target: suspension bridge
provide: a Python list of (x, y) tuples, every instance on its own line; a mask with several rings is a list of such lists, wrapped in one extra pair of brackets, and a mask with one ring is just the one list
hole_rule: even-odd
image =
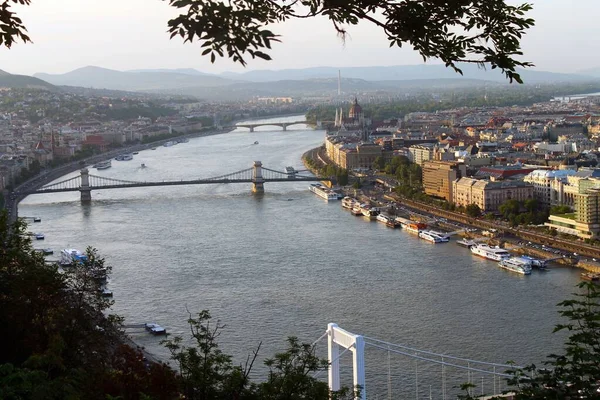
[(255, 161), (252, 167), (224, 175), (202, 179), (171, 181), (134, 181), (91, 175), (86, 167), (80, 171), (80, 175), (75, 177), (58, 182), (48, 184), (36, 189), (19, 191), (14, 193), (15, 196), (20, 196), (36, 194), (67, 192), (79, 191), (81, 195), (81, 202), (91, 202), (91, 191), (102, 189), (119, 189), (141, 187), (166, 186), (195, 185), (215, 184), (252, 183), (252, 192), (259, 194), (264, 193), (264, 184), (271, 182), (298, 182), (331, 181), (331, 178), (313, 176), (305, 170), (296, 170), (291, 167), (287, 167), (285, 172), (275, 170), (263, 167), (261, 161)]
[[(341, 389), (342, 376), (340, 372), (340, 366), (344, 360), (343, 356), (350, 351), (352, 358), (351, 363), (346, 363), (352, 370), (352, 386), (355, 390), (355, 400), (376, 399), (417, 399), (456, 399), (461, 384), (472, 384), (468, 389), (470, 396), (483, 398), (487, 395), (506, 397), (508, 390), (506, 379), (512, 376), (509, 372), (522, 367), (512, 364), (488, 362), (429, 351), (352, 333), (341, 328), (336, 324), (330, 323), (324, 333), (312, 344), (315, 349), (318, 342), (326, 338), (327, 344), (328, 369), (316, 372), (313, 377), (317, 378), (320, 374), (328, 373), (329, 390), (336, 391)], [(379, 370), (372, 376), (366, 375), (367, 363), (370, 371)], [(401, 359), (400, 363), (394, 362), (392, 357)], [(349, 379), (344, 380), (350, 384)]]

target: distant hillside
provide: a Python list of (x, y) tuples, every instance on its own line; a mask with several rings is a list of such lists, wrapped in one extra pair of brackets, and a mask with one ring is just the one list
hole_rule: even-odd
[(234, 82), (231, 80), (215, 76), (205, 75), (192, 75), (188, 73), (160, 72), (125, 72), (90, 66), (72, 71), (68, 73), (56, 75), (41, 73), (34, 74), (34, 76), (47, 81), (55, 85), (61, 85), (85, 87), (90, 87), (100, 89), (106, 89), (130, 91), (145, 91), (179, 89), (190, 87), (212, 87), (223, 86)]
[(21, 75), (16, 75), (10, 74), (0, 69), (0, 88), (20, 88), (41, 89), (53, 91), (57, 91), (59, 89), (49, 83), (37, 78), (29, 76)]
[[(235, 73), (227, 72), (220, 75), (231, 79), (238, 79), (259, 82), (287, 80), (299, 80), (315, 78), (336, 78), (340, 70), (343, 78), (363, 79), (370, 81), (386, 81), (428, 79), (474, 79), (501, 82), (508, 82), (502, 73), (498, 70), (482, 69), (474, 65), (461, 65), (464, 75), (460, 75), (443, 65), (406, 65), (383, 67), (378, 66), (366, 67), (320, 67), (297, 69), (273, 70), (258, 70), (241, 73)], [(556, 82), (574, 82), (594, 79), (594, 77), (577, 74), (564, 74), (528, 69), (519, 71), (522, 77), (527, 83)]]

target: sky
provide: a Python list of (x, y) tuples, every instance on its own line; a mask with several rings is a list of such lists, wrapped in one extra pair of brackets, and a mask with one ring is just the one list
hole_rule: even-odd
[[(90, 65), (119, 70), (163, 68), (195, 68), (203, 72), (216, 73), (227, 71), (242, 72), (246, 70), (300, 68), (318, 66), (338, 67), (408, 65), (423, 64), (422, 58), (411, 48), (390, 48), (384, 34), (364, 23), (349, 29), (349, 36), (345, 43), (338, 38), (330, 22), (325, 19), (294, 21), (272, 27), (274, 32), (282, 35), (282, 43), (276, 43), (271, 53), (272, 61), (250, 60), (246, 68), (225, 59), (219, 59), (212, 65), (207, 57), (202, 57), (199, 43), (184, 44), (180, 38), (169, 39), (166, 22), (177, 13), (164, 0), (33, 0), (31, 6), (13, 6), (27, 27), (33, 43), (28, 44), (18, 43), (10, 49), (0, 48), (0, 69), (11, 73), (31, 75), (37, 72), (62, 73)], [(528, 31), (522, 42), (523, 59), (534, 63), (537, 70), (557, 72), (573, 72), (588, 68), (600, 67), (600, 25), (596, 22), (600, 16), (600, 0), (538, 0), (529, 15), (536, 20), (536, 26)]]

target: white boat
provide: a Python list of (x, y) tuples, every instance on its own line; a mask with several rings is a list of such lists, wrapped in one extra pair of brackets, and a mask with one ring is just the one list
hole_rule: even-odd
[(95, 165), (95, 168), (99, 170), (102, 170), (110, 168), (112, 166), (111, 161), (112, 160), (106, 160)]
[(351, 210), (351, 214), (355, 216), (362, 216), (362, 213), (361, 204), (357, 201), (354, 205)]
[(309, 190), (317, 195), (322, 198), (328, 201), (333, 201), (338, 200), (338, 195), (323, 185), (318, 183), (314, 184), (309, 185)]
[(59, 261), (60, 264), (65, 266), (74, 264), (75, 263), (82, 263), (87, 261), (87, 256), (79, 250), (75, 249), (62, 249), (61, 252), (61, 257)]
[(522, 255), (521, 258), (529, 262), (532, 267), (535, 267), (541, 269), (545, 269), (546, 267), (546, 261), (528, 256), (526, 255)]
[(419, 231), (418, 236), (420, 238), (428, 241), (432, 243), (442, 243), (442, 241), (440, 237), (426, 230), (421, 230), (423, 231)]
[(351, 209), (357, 204), (357, 200), (348, 196), (347, 196), (343, 198), (341, 202), (343, 208), (350, 209)]
[(384, 214), (379, 214), (376, 219), (378, 221), (387, 224), (389, 220), (390, 222), (390, 217), (388, 215)]
[(461, 246), (469, 248), (477, 244), (475, 241), (466, 239), (463, 239), (456, 241), (456, 245), (457, 244)]
[(495, 261), (500, 261), (506, 258), (510, 258), (510, 253), (504, 249), (496, 247), (490, 247), (489, 245), (480, 243), (470, 247), (471, 252), (476, 255)]
[(166, 329), (159, 325), (155, 323), (146, 323), (144, 326), (147, 331), (154, 335), (165, 335), (166, 333)]
[(36, 240), (43, 240), (45, 239), (45, 235), (42, 233), (35, 233), (34, 236)]
[(176, 142), (174, 141), (168, 141), (164, 143), (163, 146), (166, 147), (170, 147), (176, 144)]
[(441, 242), (445, 242), (443, 243), (449, 242), (449, 237), (444, 233), (432, 230), (431, 230), (428, 232), (432, 235), (439, 237)]
[(367, 205), (363, 205), (362, 207), (361, 205), (361, 212), (363, 216), (371, 220), (375, 220), (379, 214), (380, 214), (379, 209), (375, 208), (370, 207), (372, 206)]
[(133, 159), (133, 155), (132, 153), (128, 153), (126, 154), (118, 155), (115, 159), (115, 160), (120, 161), (129, 161)]
[(187, 138), (180, 138), (182, 139), (178, 139), (177, 142), (180, 143), (188, 143), (189, 141), (189, 139)]
[(509, 258), (505, 258), (501, 260), (498, 264), (501, 268), (514, 272), (525, 275), (531, 274), (531, 267), (530, 262), (520, 257), (511, 257)]

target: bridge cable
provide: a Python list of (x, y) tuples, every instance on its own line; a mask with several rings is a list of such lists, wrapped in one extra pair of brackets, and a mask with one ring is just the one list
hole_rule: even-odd
[[(335, 362), (339, 360), (343, 354), (345, 354), (347, 351), (352, 350), (350, 349), (356, 345), (353, 344), (347, 348), (343, 351), (330, 363), (327, 364), (330, 366)], [(319, 371), (318, 371), (311, 377), (315, 378), (319, 375), (326, 370), (321, 370)]]
[[(430, 362), (457, 368), (462, 369), (480, 372), (486, 374), (507, 377), (511, 377), (512, 375), (504, 373), (499, 373), (493, 372), (478, 368), (472, 367), (467, 367), (463, 365), (456, 364), (428, 358), (409, 353), (394, 349), (390, 349), (391, 352), (402, 355)], [(388, 348), (373, 343), (365, 342), (365, 344), (384, 350), (388, 350)]]
[(477, 364), (492, 366), (496, 366), (510, 369), (514, 369), (523, 368), (523, 367), (515, 365), (503, 364), (487, 362), (464, 358), (431, 352), (431, 351), (422, 350), (381, 340), (363, 336), (365, 340), (369, 340), (394, 347), (400, 348), (405, 350), (434, 356), (443, 357), (459, 361), (470, 362)]

